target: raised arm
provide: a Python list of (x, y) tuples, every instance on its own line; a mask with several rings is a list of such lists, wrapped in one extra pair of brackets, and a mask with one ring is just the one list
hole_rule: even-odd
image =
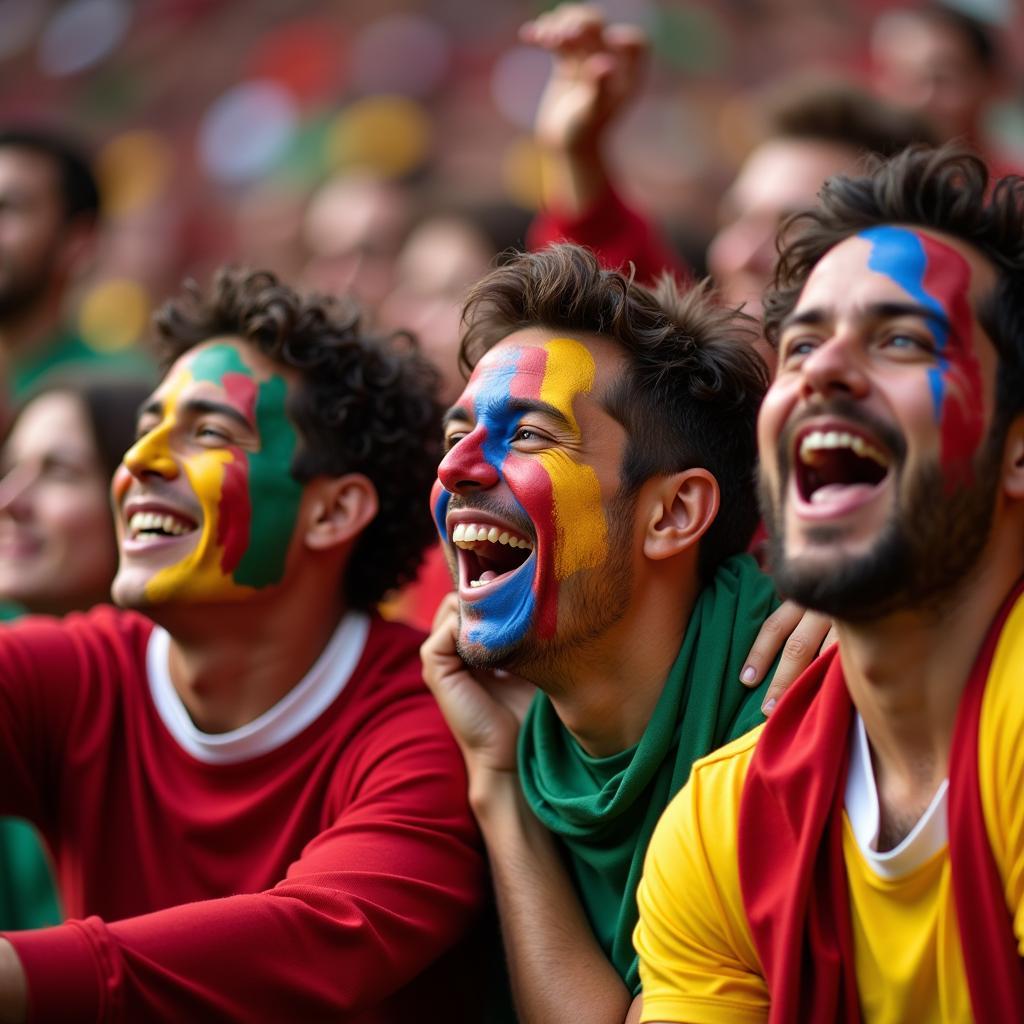
[(638, 280), (648, 283), (666, 270), (684, 277), (689, 272), (647, 219), (624, 205), (608, 173), (605, 150), (610, 129), (640, 90), (649, 42), (641, 29), (631, 25), (606, 25), (597, 9), (585, 4), (564, 4), (523, 26), (520, 38), (551, 53), (554, 66), (535, 118), (535, 138), (542, 157), (543, 211), (531, 226), (527, 243), (534, 249), (566, 238), (592, 248), (611, 268), (633, 262)]
[(516, 677), (474, 674), (465, 667), (454, 648), (457, 612), (452, 596), (441, 605), (432, 635), (422, 649), (425, 677), (462, 749), (469, 775), (470, 798), (487, 846), (515, 999), (521, 1020), (623, 1024), (632, 996), (596, 942), (552, 838), (531, 812), (521, 792), (516, 765), (516, 737), (534, 688)]

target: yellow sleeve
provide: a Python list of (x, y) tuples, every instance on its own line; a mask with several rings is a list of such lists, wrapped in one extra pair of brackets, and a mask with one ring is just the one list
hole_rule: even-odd
[(746, 920), (740, 891), (737, 856), (737, 832), (739, 797), (756, 734), (750, 733), (696, 764), (687, 785), (672, 801), (657, 826), (647, 852), (643, 877), (638, 890), (639, 922), (633, 937), (639, 955), (643, 997), (642, 1021), (696, 1024), (763, 1024), (768, 1015), (768, 992)]
[(994, 857), (1004, 883), (1008, 907), (1013, 917), (1019, 952), (1024, 957), (1024, 801), (1020, 798), (1024, 787), (1024, 639), (1024, 599), (1020, 599), (1010, 613), (997, 646), (983, 700), (979, 730), (979, 783), (985, 820)]

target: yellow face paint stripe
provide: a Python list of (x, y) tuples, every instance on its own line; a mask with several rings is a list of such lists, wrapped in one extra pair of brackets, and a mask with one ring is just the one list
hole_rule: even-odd
[[(607, 558), (607, 525), (603, 510), (600, 484), (593, 468), (577, 462), (564, 451), (551, 450), (540, 453), (540, 460), (551, 480), (553, 512), (557, 539), (554, 570), (556, 579), (561, 580), (582, 569), (599, 567)], [(579, 428), (573, 405), (575, 396), (592, 392), (595, 378), (595, 362), (589, 350), (581, 343), (572, 338), (551, 339), (544, 346), (548, 355), (539, 399), (562, 412), (578, 438)]]

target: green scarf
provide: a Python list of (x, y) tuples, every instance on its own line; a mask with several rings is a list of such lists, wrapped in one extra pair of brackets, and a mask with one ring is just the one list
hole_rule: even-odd
[(759, 707), (775, 665), (757, 690), (749, 690), (738, 681), (744, 661), (766, 616), (779, 604), (771, 583), (749, 555), (728, 559), (697, 598), (682, 645), (648, 725), (638, 745), (603, 759), (587, 755), (559, 720), (549, 699), (540, 692), (529, 708), (519, 739), (519, 774), (526, 798), (538, 819), (560, 839), (595, 936), (634, 995), (640, 991), (637, 958), (630, 941), (638, 918), (635, 896), (646, 850), (656, 823), (668, 803), (688, 779), (692, 762), (764, 721)]

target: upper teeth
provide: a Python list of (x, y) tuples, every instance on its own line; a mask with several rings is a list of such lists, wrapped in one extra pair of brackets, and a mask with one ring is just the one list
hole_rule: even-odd
[(136, 512), (129, 518), (129, 529), (132, 534), (149, 531), (158, 530), (171, 534), (180, 535), (189, 531), (191, 527), (182, 521), (171, 515), (151, 512)]
[(453, 528), (452, 539), (457, 546), (468, 547), (479, 541), (502, 544), (515, 548), (532, 549), (533, 545), (528, 539), (516, 536), (495, 526), (459, 523)]
[(817, 452), (845, 448), (850, 449), (860, 457), (869, 458), (884, 467), (888, 466), (888, 460), (883, 452), (866, 441), (861, 436), (842, 431), (827, 431), (815, 430), (804, 436), (801, 441), (799, 451), (800, 460), (813, 465), (817, 460), (815, 456)]

